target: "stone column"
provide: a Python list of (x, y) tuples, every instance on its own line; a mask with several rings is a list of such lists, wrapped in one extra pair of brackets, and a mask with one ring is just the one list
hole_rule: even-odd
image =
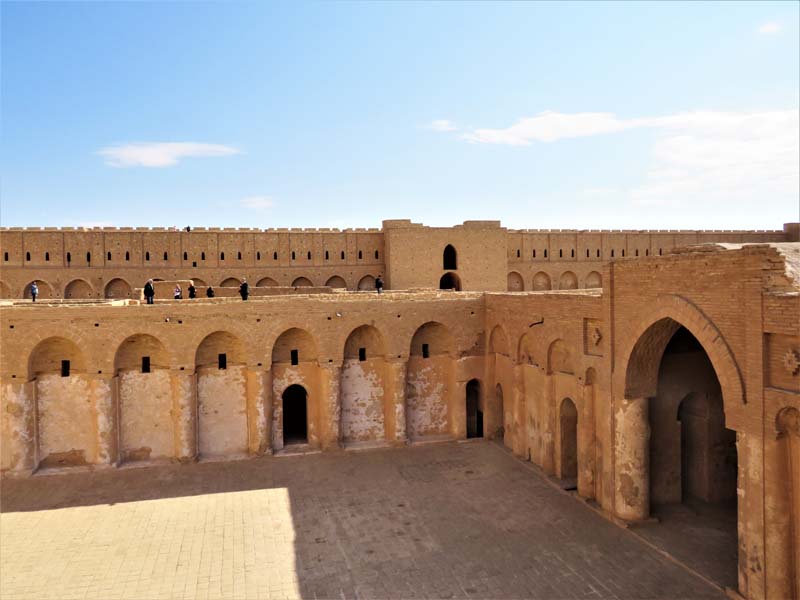
[(617, 516), (623, 519), (635, 521), (646, 519), (649, 515), (649, 440), (650, 436), (649, 415), (649, 398), (636, 398), (634, 399), (619, 399), (616, 404), (615, 415), (616, 460), (615, 503)]
[(322, 450), (343, 447), (341, 420), (341, 404), (340, 393), (342, 368), (340, 364), (327, 363), (320, 367), (319, 385), (321, 402), (319, 404), (319, 442)]
[(594, 389), (594, 384), (583, 384), (582, 389), (582, 412), (578, 420), (578, 481), (577, 485), (579, 496), (586, 498), (595, 498), (595, 471), (596, 467), (595, 452), (596, 443), (595, 438)]
[(96, 463), (100, 465), (119, 465), (119, 438), (116, 378), (111, 375), (98, 374), (89, 376), (90, 391), (94, 413), (97, 438), (96, 443)]
[(248, 450), (251, 455), (260, 456), (271, 452), (271, 446), (269, 434), (269, 426), (271, 413), (272, 383), (271, 371), (265, 371), (260, 368), (252, 368), (248, 367), (246, 371), (246, 397), (248, 432)]
[(171, 378), (173, 415), (175, 439), (175, 454), (177, 459), (183, 463), (195, 461), (198, 456), (197, 417), (197, 379), (195, 373), (172, 369), (170, 374)]
[(8, 423), (6, 430), (9, 436), (8, 445), (10, 453), (9, 462), (9, 474), (15, 476), (30, 476), (35, 468), (35, 429), (34, 416), (35, 394), (35, 381), (27, 382), (7, 381), (2, 382), (0, 389), (0, 405), (3, 409), (2, 419)]
[(396, 359), (386, 362), (386, 404), (387, 408), (386, 414), (386, 438), (388, 442), (403, 443), (407, 442), (405, 410), (406, 406), (406, 391), (407, 361), (400, 359)]

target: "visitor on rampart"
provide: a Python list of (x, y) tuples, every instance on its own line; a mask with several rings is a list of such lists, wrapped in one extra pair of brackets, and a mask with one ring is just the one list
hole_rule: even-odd
[(213, 287), (209, 285), (206, 290), (206, 296), (209, 298), (213, 298), (215, 297), (215, 293)]
[(148, 279), (144, 287), (143, 291), (147, 304), (154, 304), (155, 289), (153, 283), (153, 279)]
[(188, 296), (191, 300), (192, 299), (196, 298), (196, 289), (192, 280), (190, 280), (188, 288)]
[(38, 287), (35, 281), (33, 281), (30, 289), (32, 300), (35, 304), (38, 293), (39, 292)]
[(375, 286), (378, 294), (380, 294), (383, 292), (383, 288), (384, 284), (381, 278), (381, 275), (379, 274), (376, 279), (375, 282)]
[(242, 282), (239, 289), (239, 293), (243, 301), (247, 301), (249, 294), (249, 286), (245, 277)]
[(182, 299), (182, 290), (179, 283), (178, 285), (177, 282), (173, 293), (173, 295), (175, 300), (179, 300)]

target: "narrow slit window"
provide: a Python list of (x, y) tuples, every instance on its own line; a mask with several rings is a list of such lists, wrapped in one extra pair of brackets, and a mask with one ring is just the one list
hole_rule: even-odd
[[(150, 255), (149, 251), (146, 251), (145, 256), (145, 260), (148, 261), (150, 260)], [(126, 251), (126, 260), (129, 260), (129, 255)]]
[(639, 255), (639, 251), (637, 248), (635, 251), (635, 256), (638, 257)]
[(4, 252), (4, 261), (9, 261), (9, 254), (8, 252)]
[(363, 348), (359, 348), (359, 361), (363, 361), (362, 362), (366, 360), (366, 348), (362, 347)]
[(548, 256), (548, 251), (546, 248), (544, 251), (544, 258), (547, 258)]
[(307, 259), (310, 260), (311, 260), (312, 253), (309, 251), (307, 254)]
[(87, 252), (86, 257), (87, 263), (90, 263), (91, 261), (91, 252)]
[(422, 357), (425, 359), (429, 358), (430, 354), (429, 348), (429, 344), (423, 342), (422, 347)]
[(225, 260), (225, 256), (224, 252), (221, 252), (220, 255), (220, 260), (224, 261)]
[[(130, 255), (129, 251), (126, 251), (125, 256), (125, 260), (128, 261), (130, 260)], [(149, 251), (147, 254), (147, 260), (149, 260)]]
[(326, 250), (325, 253), (325, 260), (329, 260), (329, 251)]
[(363, 253), (360, 249), (358, 252), (358, 258), (359, 260), (363, 258)]
[(611, 249), (611, 257), (613, 258), (615, 255), (614, 249)]
[(240, 250), (237, 254), (237, 260), (242, 260), (242, 254)]
[(343, 251), (341, 251), (341, 257), (340, 255), (341, 260), (345, 260), (345, 252)]
[(589, 258), (590, 257), (590, 253), (589, 249), (586, 249), (586, 258)]
[(295, 261), (296, 255), (295, 251), (292, 251), (291, 254), (291, 259)]
[(45, 261), (49, 262), (50, 260), (50, 256), (49, 252), (46, 252), (45, 255)]
[(662, 254), (662, 250), (663, 249), (659, 248), (659, 256), (663, 255)]
[(377, 250), (375, 250), (374, 255), (376, 260), (379, 259), (379, 251)]
[(26, 252), (26, 261), (30, 261), (31, 259), (31, 257), (30, 252)]
[[(166, 261), (168, 260), (168, 254), (169, 253), (165, 252), (163, 254), (163, 260)], [(184, 254), (186, 254), (185, 252)]]
[(561, 249), (559, 249), (559, 258), (562, 258), (563, 256), (563, 250)]
[(520, 249), (517, 249), (516, 256), (517, 254), (517, 258), (520, 258), (521, 257), (521, 253)]
[(219, 354), (218, 355), (218, 369), (222, 370), (227, 369), (227, 357), (226, 353), (221, 353)]
[(536, 257), (536, 251), (537, 250), (533, 249), (532, 254), (532, 258), (535, 259)]
[(573, 248), (571, 251), (571, 258), (574, 258), (575, 256), (575, 251)]
[(67, 262), (70, 263), (71, 261), (71, 253), (69, 252), (67, 252)]
[(292, 349), (290, 353), (291, 357), (291, 364), (294, 365), (298, 365), (299, 363), (299, 354), (297, 349)]
[(596, 251), (596, 257), (599, 258), (601, 257), (601, 252), (599, 248)]
[(625, 249), (622, 249), (621, 252), (621, 256), (624, 257), (625, 257)]
[(112, 260), (112, 254), (111, 252), (107, 252), (107, 260), (110, 261)]
[(256, 256), (257, 261), (260, 261), (261, 259), (261, 255), (260, 251), (257, 251)]
[(649, 256), (649, 249), (646, 249), (645, 252), (645, 256)]
[(273, 260), (278, 260), (278, 254), (277, 252), (273, 252)]
[(151, 373), (150, 357), (148, 356), (142, 356), (141, 372), (144, 373)]
[(201, 255), (201, 260), (204, 261), (205, 261), (206, 258), (205, 253), (206, 252), (202, 252)]
[(61, 376), (64, 377), (69, 377), (70, 375), (70, 360), (62, 360), (61, 363)]

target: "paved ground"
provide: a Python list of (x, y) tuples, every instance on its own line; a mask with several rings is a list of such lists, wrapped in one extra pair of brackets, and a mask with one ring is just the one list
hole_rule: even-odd
[(720, 592), (550, 485), (496, 445), (480, 442), (219, 463), (118, 470), (100, 473), (41, 476), (3, 483), (0, 523), (0, 592), (1, 599), (235, 598), (723, 598)]

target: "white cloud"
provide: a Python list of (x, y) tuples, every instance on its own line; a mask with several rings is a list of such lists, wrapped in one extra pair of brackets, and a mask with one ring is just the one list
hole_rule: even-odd
[(247, 209), (259, 211), (264, 211), (273, 208), (274, 202), (272, 198), (265, 196), (249, 196), (251, 197), (246, 197), (240, 200), (240, 206)]
[(111, 146), (100, 149), (97, 153), (105, 158), (105, 162), (109, 166), (124, 168), (129, 167), (163, 167), (172, 166), (178, 163), (180, 159), (191, 157), (210, 157), (225, 156), (240, 153), (238, 149), (226, 145), (190, 142), (136, 142)]
[[(800, 196), (800, 112), (796, 109), (755, 112), (698, 111), (655, 117), (624, 119), (610, 113), (588, 113), (566, 114), (549, 111), (524, 119), (505, 129), (475, 129), (461, 137), (471, 142), (523, 146), (536, 142), (555, 142), (563, 139), (594, 136), (638, 129), (648, 129), (656, 132), (651, 163), (640, 184), (624, 192), (634, 204), (645, 206), (685, 206), (690, 208), (697, 203), (720, 203), (720, 210), (729, 210), (735, 203), (776, 202), (788, 203)], [(585, 195), (597, 195), (592, 188), (586, 188)]]
[(759, 34), (771, 35), (780, 32), (781, 28), (780, 24), (776, 22), (767, 22), (759, 26), (758, 30), (757, 30)]
[(449, 132), (459, 130), (451, 121), (445, 119), (441, 119), (432, 121), (428, 126), (431, 130), (439, 132)]

